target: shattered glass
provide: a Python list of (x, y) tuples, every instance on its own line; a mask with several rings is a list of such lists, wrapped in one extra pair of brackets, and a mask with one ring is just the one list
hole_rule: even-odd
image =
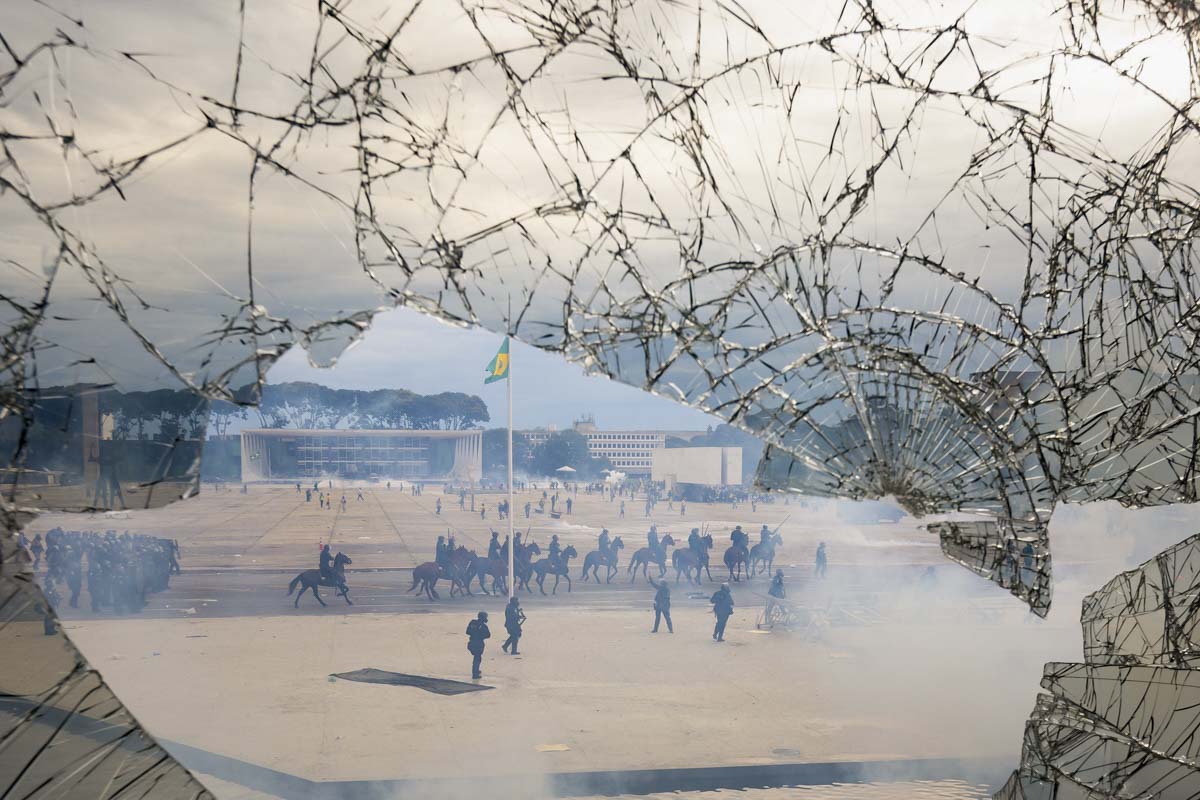
[[(1137, 506), (1197, 500), (1197, 357), (1200, 20), (1194, 2), (851, 2), (830, 4), (601, 2), (366, 2), (196, 4), (11, 0), (0, 9), (0, 293), (4, 302), (3, 442), (8, 531), (22, 512), (157, 506), (195, 492), (209, 401), (254, 402), (270, 363), (296, 343), (327, 365), (384, 309), (395, 305), (513, 335), (613, 378), (718, 415), (768, 444), (757, 477), (762, 488), (858, 499), (892, 496), (914, 515), (960, 515), (929, 524), (948, 558), (997, 583), (1045, 616), (1052, 600), (1048, 520), (1056, 504), (1110, 499)], [(154, 441), (123, 439), (101, 408), (108, 390), (178, 393), (182, 408), (154, 420)], [(121, 451), (153, 446), (155, 469), (128, 472)], [(1187, 658), (1186, 628), (1167, 628), (1174, 642), (1162, 658)], [(1137, 598), (1171, 594), (1148, 577)], [(1099, 610), (1085, 625), (1124, 630)], [(1139, 654), (1109, 643), (1118, 668)]]

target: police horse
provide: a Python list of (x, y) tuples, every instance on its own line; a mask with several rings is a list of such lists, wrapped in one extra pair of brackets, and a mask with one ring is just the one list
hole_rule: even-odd
[(294, 607), (298, 608), (299, 599), (306, 591), (311, 590), (313, 595), (323, 607), (327, 605), (320, 596), (317, 590), (318, 585), (336, 589), (335, 594), (344, 598), (347, 604), (353, 605), (348, 595), (348, 587), (345, 581), (345, 566), (353, 563), (350, 558), (339, 551), (333, 562), (332, 569), (334, 576), (334, 580), (323, 579), (319, 569), (306, 570), (298, 574), (289, 584), (287, 596), (291, 596), (297, 585), (301, 583), (301, 588), (295, 599)]
[(749, 551), (750, 576), (752, 577), (760, 572), (770, 574), (773, 567), (776, 547), (784, 544), (781, 535), (777, 532), (769, 534), (767, 539), (756, 544)]
[(677, 584), (682, 576), (686, 576), (690, 584), (693, 582), (692, 571), (696, 572), (694, 581), (698, 586), (701, 582), (701, 571), (707, 573), (709, 580), (714, 581), (709, 568), (709, 551), (714, 545), (712, 535), (706, 534), (700, 538), (701, 553), (690, 548), (682, 549), (676, 549), (672, 554), (672, 564), (677, 574)]
[(601, 565), (606, 566), (606, 583), (611, 583), (612, 576), (618, 573), (617, 563), (619, 555), (618, 551), (625, 547), (620, 535), (612, 539), (605, 551), (595, 550), (588, 553), (584, 560), (582, 574), (583, 582), (588, 582), (590, 572), (596, 583), (600, 582), (598, 571)]
[(551, 594), (555, 594), (561, 578), (566, 578), (568, 585), (568, 592), (572, 591), (572, 583), (569, 574), (569, 560), (577, 556), (577, 551), (573, 545), (569, 545), (560, 552), (558, 559), (545, 558), (533, 563), (532, 568), (541, 593), (545, 596), (544, 582), (548, 574), (553, 574), (555, 578), (555, 583)]
[(669, 534), (665, 534), (660, 540), (657, 550), (653, 550), (649, 546), (641, 548), (634, 553), (627, 571), (632, 573), (631, 583), (636, 580), (637, 570), (641, 566), (643, 578), (648, 578), (648, 565), (654, 562), (659, 568), (659, 578), (664, 577), (667, 571), (666, 564), (666, 548), (675, 544), (673, 537)]

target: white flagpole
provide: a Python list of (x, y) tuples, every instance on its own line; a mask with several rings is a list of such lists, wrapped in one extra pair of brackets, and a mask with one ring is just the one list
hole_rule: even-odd
[(510, 340), (509, 347), (507, 371), (507, 411), (508, 415), (507, 454), (507, 482), (508, 494), (507, 509), (509, 545), (508, 554), (509, 600), (514, 597), (516, 577), (514, 569), (515, 549), (513, 517), (514, 512), (513, 485), (512, 382), (512, 366), (513, 354)]

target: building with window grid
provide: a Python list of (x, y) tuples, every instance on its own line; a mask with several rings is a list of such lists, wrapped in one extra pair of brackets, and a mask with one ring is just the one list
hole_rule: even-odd
[[(702, 435), (706, 431), (601, 430), (596, 427), (594, 417), (589, 415), (575, 421), (572, 429), (587, 439), (590, 455), (594, 458), (607, 457), (614, 469), (633, 475), (650, 475), (652, 467), (654, 450), (665, 448), (667, 436), (690, 440), (693, 436)], [(553, 427), (521, 431), (533, 447), (544, 442), (557, 432)]]
[(444, 478), (466, 483), (478, 481), (482, 474), (482, 430), (449, 431), (433, 430), (342, 430), (248, 429), (241, 432), (241, 465), (243, 482), (335, 477), (346, 479), (407, 479), (411, 480)]

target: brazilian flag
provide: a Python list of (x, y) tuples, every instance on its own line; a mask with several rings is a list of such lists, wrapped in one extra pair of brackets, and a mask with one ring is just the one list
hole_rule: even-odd
[(484, 382), (488, 384), (509, 378), (509, 340), (506, 338), (497, 354), (489, 363), (486, 368), (487, 376)]

